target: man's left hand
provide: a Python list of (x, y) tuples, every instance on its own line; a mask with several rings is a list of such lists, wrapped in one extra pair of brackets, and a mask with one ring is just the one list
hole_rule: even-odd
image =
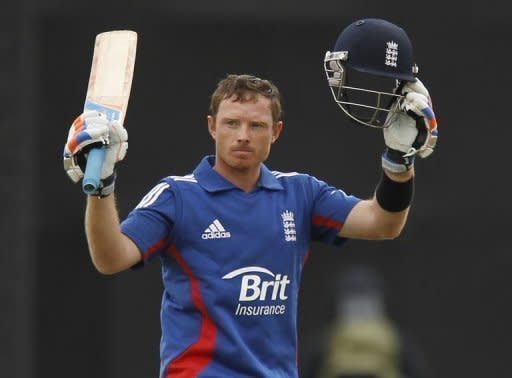
[(408, 170), (413, 164), (416, 155), (422, 158), (428, 157), (433, 151), (436, 145), (438, 132), (436, 118), (432, 108), (432, 103), (428, 91), (419, 79), (415, 82), (408, 82), (398, 91), (403, 97), (393, 105), (386, 121), (391, 125), (384, 129), (384, 137), (387, 149), (382, 158), (383, 167), (393, 172), (402, 172)]

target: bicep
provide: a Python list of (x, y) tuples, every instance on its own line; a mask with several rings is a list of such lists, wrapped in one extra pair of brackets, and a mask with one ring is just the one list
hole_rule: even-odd
[(123, 253), (123, 270), (130, 268), (134, 266), (142, 261), (142, 253), (132, 239), (125, 235), (126, 234), (121, 233), (122, 237)]
[(397, 232), (399, 233), (407, 216), (408, 210), (394, 213), (383, 210), (374, 199), (360, 201), (349, 213), (343, 226), (339, 232), (338, 236), (346, 238), (375, 240), (382, 239), (389, 239), (397, 236)]
[(366, 239), (371, 237), (374, 222), (373, 217), (372, 204), (370, 200), (362, 200), (354, 206), (348, 215), (343, 226), (337, 235), (345, 238), (362, 239)]

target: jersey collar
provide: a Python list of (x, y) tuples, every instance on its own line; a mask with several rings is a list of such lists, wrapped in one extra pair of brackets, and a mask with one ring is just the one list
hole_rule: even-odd
[[(215, 156), (211, 155), (203, 158), (200, 163), (193, 172), (194, 176), (200, 185), (206, 190), (210, 192), (214, 192), (226, 190), (239, 189), (230, 182), (216, 172), (213, 168), (215, 160)], [(282, 190), (284, 189), (280, 182), (275, 177), (269, 169), (263, 164), (261, 164), (260, 175), (257, 185), (257, 187), (272, 190)]]

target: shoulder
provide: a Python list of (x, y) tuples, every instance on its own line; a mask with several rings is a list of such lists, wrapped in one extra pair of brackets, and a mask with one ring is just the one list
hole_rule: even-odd
[(283, 185), (310, 185), (313, 183), (321, 183), (322, 181), (317, 179), (317, 178), (306, 173), (294, 172), (290, 172), (272, 171), (272, 173), (277, 180)]
[(311, 199), (315, 198), (319, 190), (322, 186), (322, 182), (313, 176), (306, 173), (296, 172), (291, 172), (271, 171), (277, 181), (282, 185), (283, 189), (289, 193), (294, 193), (302, 198), (306, 198)]
[(197, 181), (192, 174), (181, 176), (168, 176), (160, 179), (157, 184), (152, 187), (144, 196), (137, 206), (136, 208), (142, 208), (153, 207), (156, 205), (164, 205), (170, 201), (174, 201), (176, 194), (182, 190), (184, 186), (197, 184)]
[(198, 182), (193, 173), (181, 176), (177, 175), (168, 176), (162, 179), (162, 181), (167, 183), (169, 184), (171, 188), (178, 189), (187, 188), (191, 187), (198, 186)]
[(135, 209), (140, 209), (152, 207), (156, 204), (161, 204), (167, 202), (171, 199), (172, 195), (171, 183), (164, 179), (162, 179), (148, 191), (144, 195), (143, 197), (137, 205)]
[(284, 189), (291, 192), (302, 193), (311, 198), (318, 198), (325, 195), (331, 195), (336, 192), (346, 197), (346, 194), (343, 190), (339, 189), (316, 177), (306, 173), (272, 171), (272, 173), (276, 179), (280, 182)]
[(295, 182), (303, 180), (309, 175), (303, 173), (297, 172), (285, 172), (277, 171), (273, 170), (275, 171), (271, 171), (272, 175), (278, 180), (281, 182)]

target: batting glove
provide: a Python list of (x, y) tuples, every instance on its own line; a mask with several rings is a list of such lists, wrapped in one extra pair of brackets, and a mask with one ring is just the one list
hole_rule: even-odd
[(86, 111), (75, 119), (69, 130), (67, 141), (64, 148), (64, 168), (67, 174), (73, 182), (77, 183), (83, 178), (87, 160), (88, 152), (91, 148), (104, 146), (105, 150), (105, 156), (101, 171), (100, 181), (100, 186), (97, 192), (90, 194), (97, 196), (105, 196), (114, 192), (115, 180), (115, 164), (119, 161), (123, 160), (126, 154), (128, 146), (128, 136), (127, 131), (118, 121), (109, 121), (104, 114), (97, 111)]
[(432, 103), (428, 91), (419, 79), (415, 82), (407, 82), (399, 91), (403, 98), (393, 104), (387, 120), (391, 125), (384, 129), (384, 137), (387, 148), (382, 157), (382, 163), (383, 167), (393, 172), (403, 172), (409, 169), (413, 166), (415, 157), (417, 155), (422, 158), (428, 157), (433, 151), (436, 145), (438, 132), (436, 118), (432, 108)]

